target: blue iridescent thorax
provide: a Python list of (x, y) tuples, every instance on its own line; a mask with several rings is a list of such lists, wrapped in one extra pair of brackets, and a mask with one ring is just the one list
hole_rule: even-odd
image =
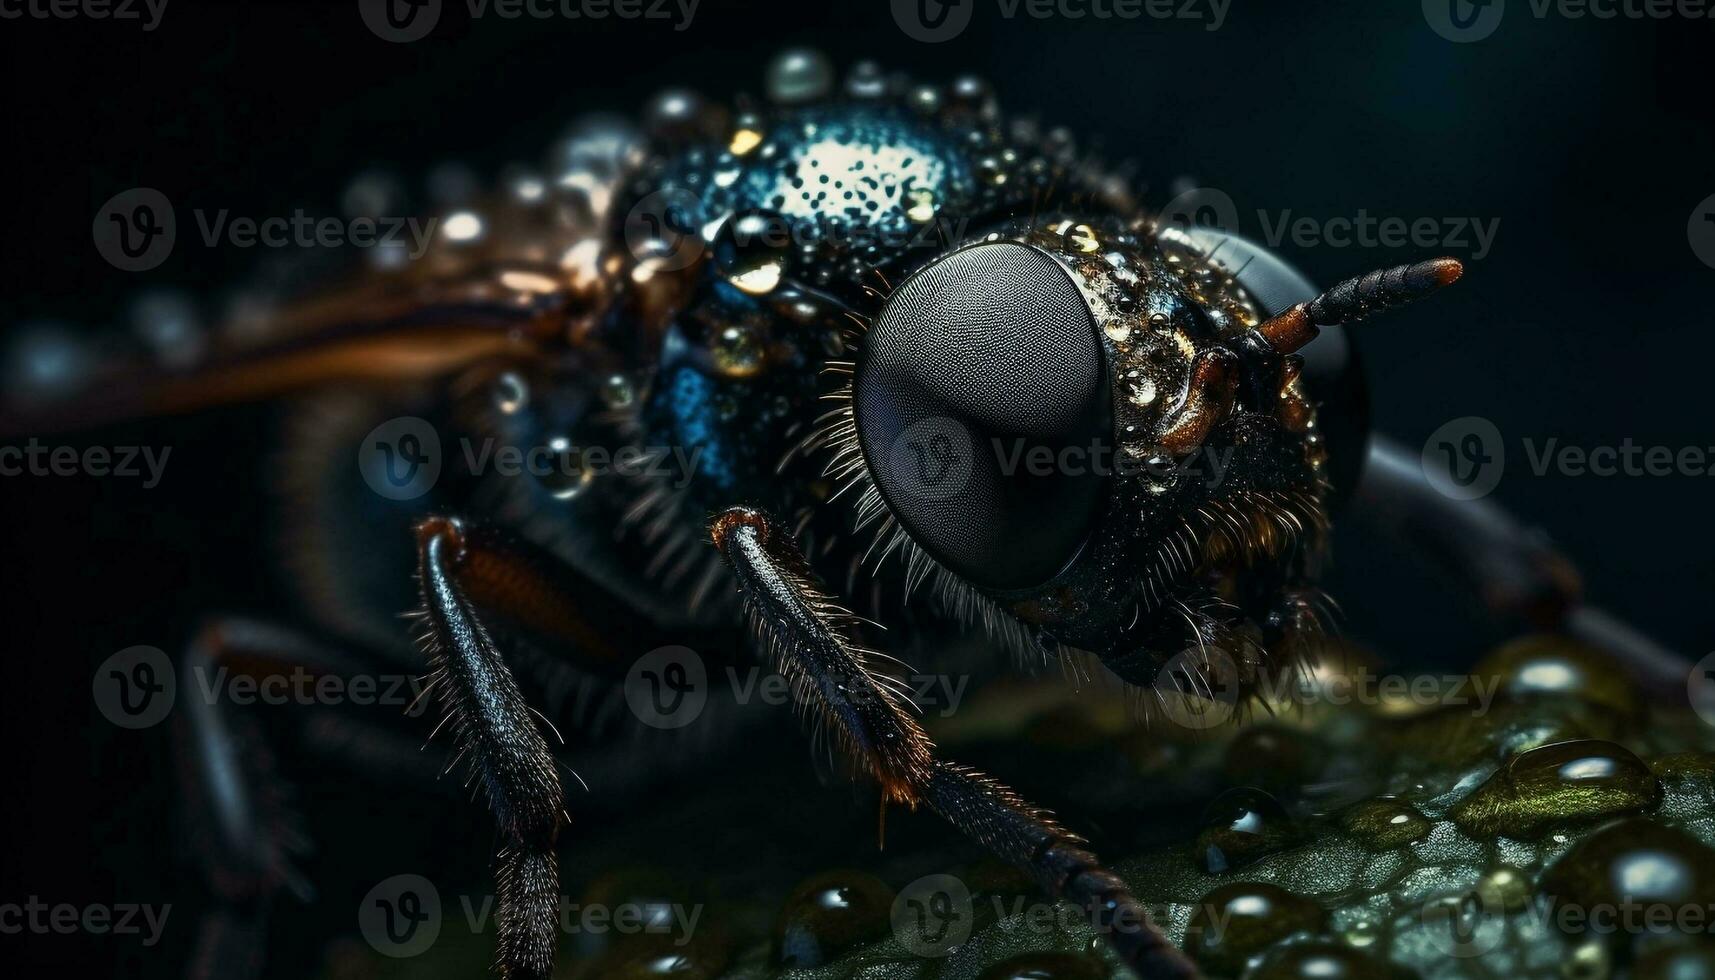
[(677, 211), (667, 224), (714, 241), (722, 224), (734, 215), (761, 211), (778, 218), (786, 235), (783, 248), (803, 282), (825, 287), (893, 262), (898, 252), (942, 247), (945, 238), (934, 227), (948, 216), (968, 217), (983, 197), (968, 128), (950, 129), (945, 123), (898, 106), (845, 105), (791, 111), (766, 119), (740, 119), (726, 144), (692, 148), (668, 161), (650, 187)]

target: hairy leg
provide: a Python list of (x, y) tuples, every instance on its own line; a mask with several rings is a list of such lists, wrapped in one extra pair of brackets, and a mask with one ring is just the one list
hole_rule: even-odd
[[(433, 669), (432, 679), (457, 743), (458, 758), (468, 761), (473, 779), (483, 787), (502, 836), (496, 863), (498, 944), (497, 965), (501, 977), (546, 980), (552, 970), (556, 945), (559, 896), (556, 840), (567, 820), (556, 762), (512, 676), (476, 610), (463, 577), (500, 558), (458, 521), (432, 517), (417, 529), (426, 646)], [(534, 595), (523, 587), (491, 594), (491, 602)]]
[(784, 675), (791, 680), (797, 702), (836, 732), (853, 764), (877, 780), (887, 801), (928, 807), (996, 855), (1034, 875), (1049, 894), (1092, 910), (1097, 924), (1127, 963), (1149, 980), (1196, 977), (1196, 968), (1155, 929), (1143, 908), (1119, 877), (1106, 870), (1081, 840), (999, 782), (973, 770), (937, 758), (927, 736), (911, 716), (906, 695), (889, 676), (870, 667), (879, 654), (861, 648), (853, 639), (854, 616), (834, 604), (816, 583), (797, 547), (772, 522), (754, 509), (734, 508), (719, 515), (710, 527), (714, 541), (733, 570), (753, 620)]

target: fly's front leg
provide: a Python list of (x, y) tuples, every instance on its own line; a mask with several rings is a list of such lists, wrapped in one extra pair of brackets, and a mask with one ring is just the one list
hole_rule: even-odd
[(1033, 874), (1050, 894), (1093, 911), (1096, 923), (1126, 962), (1149, 980), (1196, 977), (1195, 967), (1157, 931), (1122, 879), (1105, 869), (1084, 842), (1002, 784), (974, 770), (937, 758), (925, 733), (910, 714), (908, 698), (897, 681), (869, 666), (874, 655), (852, 639), (853, 616), (835, 604), (815, 581), (800, 551), (771, 521), (755, 510), (736, 508), (719, 515), (710, 527), (713, 539), (735, 574), (754, 622), (801, 705), (819, 714), (842, 741), (852, 762), (879, 782), (885, 799), (914, 807), (921, 803), (1001, 858)]
[(502, 836), (496, 863), (498, 945), (497, 964), (501, 977), (546, 980), (552, 970), (556, 946), (559, 889), (556, 848), (558, 834), (567, 821), (556, 761), (470, 597), (473, 592), (485, 594), (488, 603), (514, 602), (547, 614), (548, 607), (536, 605), (545, 597), (531, 588), (536, 579), (515, 571), (493, 544), (455, 519), (431, 518), (418, 527), (419, 573), (426, 625), (424, 640), (434, 671), (431, 683), (438, 694), (457, 743), (458, 758), (468, 762), (473, 779), (482, 785)]

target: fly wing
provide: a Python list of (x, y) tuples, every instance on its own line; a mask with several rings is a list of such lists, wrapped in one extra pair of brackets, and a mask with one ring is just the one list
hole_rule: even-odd
[[(292, 297), (223, 318), (188, 365), (168, 367), (142, 350), (92, 363), (49, 350), (41, 360), (46, 371), (26, 370), (0, 393), (0, 438), (44, 434), (264, 400), (334, 383), (381, 384), (439, 376), (486, 357), (536, 355), (552, 344), (575, 343), (612, 298), (611, 279), (625, 263), (608, 219), (617, 188), (638, 162), (636, 135), (609, 120), (590, 120), (556, 145), (543, 176), (517, 177), (434, 218), (386, 219), (377, 215), (398, 212), (378, 201), (397, 198), (355, 183), (346, 199), (374, 203), (356, 212), (375, 222), (380, 239), (357, 268), (327, 268), (325, 249), (301, 249), (278, 257), (288, 266)], [(409, 229), (408, 242), (387, 233), (391, 223)], [(350, 256), (338, 251), (332, 261), (345, 262)]]

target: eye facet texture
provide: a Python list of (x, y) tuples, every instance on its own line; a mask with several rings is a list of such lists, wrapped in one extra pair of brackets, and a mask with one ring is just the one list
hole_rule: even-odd
[(1044, 254), (1018, 243), (998, 242), (963, 248), (911, 277), (890, 297), (859, 352), (854, 396), (859, 437), (871, 474), (888, 505), (916, 542), (952, 571), (980, 586), (1000, 590), (1034, 587), (1050, 579), (1077, 553), (1106, 500), (1107, 475), (1111, 467), (1108, 387), (1092, 312), (1065, 270)]

